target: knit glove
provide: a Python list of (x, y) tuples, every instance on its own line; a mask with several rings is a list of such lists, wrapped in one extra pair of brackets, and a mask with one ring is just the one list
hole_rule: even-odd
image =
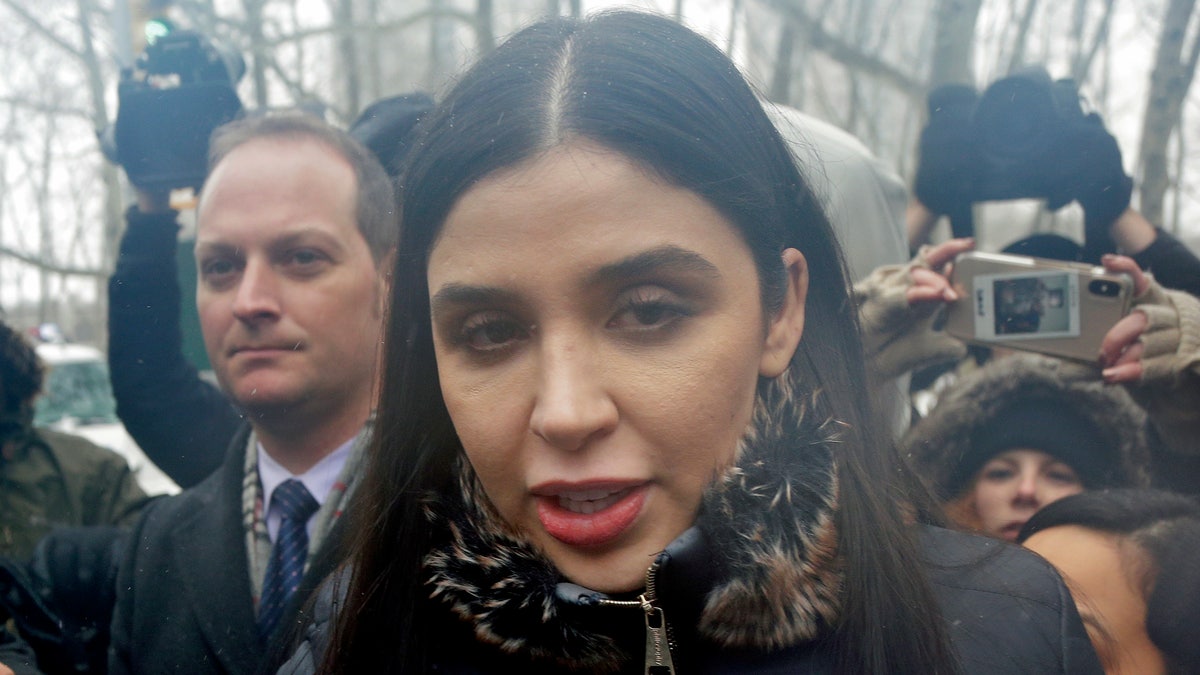
[(876, 381), (885, 381), (920, 368), (960, 359), (966, 355), (966, 346), (960, 341), (940, 331), (935, 331), (933, 326), (942, 304), (932, 302), (909, 305), (905, 293), (913, 284), (912, 271), (918, 267), (929, 269), (921, 253), (908, 264), (881, 266), (853, 287), (858, 309), (869, 370)]
[(1140, 381), (1130, 388), (1132, 394), (1146, 409), (1164, 441), (1176, 452), (1200, 455), (1200, 299), (1184, 292), (1165, 289), (1156, 282), (1152, 282), (1148, 290), (1134, 300), (1134, 309), (1145, 314), (1148, 324), (1138, 341), (1144, 346), (1140, 361), (1143, 369)]
[(1079, 201), (1085, 215), (1085, 260), (1095, 262), (1104, 253), (1116, 251), (1110, 230), (1112, 224), (1129, 207), (1133, 183), (1124, 170), (1120, 148), (1116, 140), (1106, 129), (1099, 115), (1091, 113), (1078, 122), (1064, 128), (1047, 150), (1043, 164), (1048, 172), (1047, 208), (1055, 210), (1073, 201)]
[(919, 162), (914, 184), (914, 195), (932, 212), (938, 214), (957, 214), (969, 208), (974, 198), (974, 175), (980, 160), (974, 140), (971, 119), (979, 97), (973, 88), (963, 85), (945, 85), (932, 91), (928, 98), (929, 120), (922, 132), (919, 143)]

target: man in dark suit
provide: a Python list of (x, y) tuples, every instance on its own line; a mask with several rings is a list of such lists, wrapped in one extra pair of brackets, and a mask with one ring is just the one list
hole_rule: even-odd
[(287, 114), (237, 121), (215, 133), (210, 153), (210, 170), (197, 211), (196, 257), (198, 272), (197, 306), (208, 355), (222, 388), (244, 413), (247, 423), (231, 444), (222, 467), (202, 483), (149, 509), (135, 530), (120, 573), (110, 656), (111, 673), (251, 673), (263, 668), (296, 624), (301, 599), (338, 563), (341, 512), (355, 486), (373, 404), (386, 284), (386, 266), (397, 236), (394, 198), (385, 172), (368, 151), (344, 134), (307, 115)]

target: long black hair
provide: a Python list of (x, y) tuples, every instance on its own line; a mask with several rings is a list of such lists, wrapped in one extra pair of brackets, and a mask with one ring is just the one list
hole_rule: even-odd
[(1195, 562), (1200, 550), (1200, 503), (1189, 497), (1163, 490), (1141, 489), (1114, 489), (1085, 492), (1061, 499), (1046, 506), (1027, 521), (1018, 536), (1017, 543), (1023, 543), (1036, 533), (1056, 527), (1072, 525), (1117, 536), (1124, 542), (1135, 547), (1142, 559), (1134, 565), (1147, 606), (1146, 629), (1151, 640), (1164, 655), (1171, 673), (1194, 673), (1200, 670), (1200, 567)]
[(402, 237), (393, 282), (377, 428), (358, 502), (351, 588), (325, 665), (328, 672), (424, 672), (429, 663), (420, 608), (425, 601), (421, 563), (432, 538), (420, 502), (431, 491), (451, 489), (452, 465), (461, 448), (440, 393), (432, 339), (426, 269), (428, 255), (455, 201), (481, 179), (569, 141), (588, 141), (625, 155), (665, 180), (702, 196), (737, 228), (754, 256), (767, 316), (781, 308), (787, 287), (781, 251), (793, 246), (806, 257), (810, 278), (804, 337), (790, 365), (798, 380), (822, 393), (817, 414), (845, 421), (846, 432), (837, 448), (839, 552), (844, 573), (842, 615), (833, 636), (840, 672), (947, 672), (956, 668), (909, 526), (911, 518), (932, 515), (907, 497), (917, 488), (870, 412), (860, 337), (842, 256), (824, 212), (758, 99), (733, 63), (711, 43), (669, 19), (645, 13), (609, 12), (583, 19), (551, 18), (521, 31), (469, 69), (427, 121), (401, 182)]

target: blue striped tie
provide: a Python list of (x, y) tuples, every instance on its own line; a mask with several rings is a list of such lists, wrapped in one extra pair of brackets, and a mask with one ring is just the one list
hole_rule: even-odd
[(316, 500), (299, 480), (289, 479), (278, 486), (272, 496), (272, 506), (278, 508), (282, 515), (282, 522), (267, 566), (262, 595), (259, 606), (258, 625), (260, 634), (265, 640), (271, 636), (280, 620), (285, 606), (299, 585), (303, 572), (308, 550), (307, 520), (319, 507)]

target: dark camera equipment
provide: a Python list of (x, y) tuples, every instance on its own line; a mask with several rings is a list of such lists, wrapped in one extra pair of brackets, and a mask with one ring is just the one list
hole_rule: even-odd
[(1075, 82), (1069, 79), (1051, 81), (1046, 71), (1038, 69), (1011, 76), (994, 82), (984, 93), (974, 111), (972, 126), (974, 141), (979, 150), (979, 164), (975, 184), (975, 201), (1050, 197), (1053, 174), (1047, 164), (1055, 160), (1046, 151), (1058, 145), (1057, 141), (1070, 133), (1071, 128), (1084, 124), (1085, 120)]
[(123, 167), (131, 182), (145, 190), (162, 190), (200, 186), (206, 174), (209, 137), (215, 128), (240, 116), (243, 108), (235, 87), (246, 69), (241, 56), (192, 31), (174, 31), (157, 38), (139, 57), (136, 66), (123, 72), (118, 89), (119, 109), (115, 125), (105, 132), (105, 150), (110, 159)]
[(1084, 208), (1087, 239), (1082, 258), (1094, 262), (1102, 252), (1116, 250), (1106, 229), (1128, 205), (1133, 183), (1123, 171), (1119, 147), (1096, 113), (1085, 113), (1073, 79), (1052, 80), (1046, 70), (1037, 66), (997, 80), (980, 95), (969, 85), (946, 85), (929, 93), (929, 120), (920, 139), (921, 160), (914, 187), (917, 198), (934, 212), (948, 216), (955, 237), (973, 236), (974, 226), (971, 205), (977, 202), (1028, 198), (1045, 199), (1050, 209), (1057, 209), (1075, 200)]
[(923, 177), (919, 174), (916, 188), (920, 199), (936, 211), (950, 215), (956, 236), (970, 236), (969, 205), (981, 201), (1048, 197), (1051, 191), (1052, 173), (1048, 151), (1074, 127), (1085, 121), (1073, 80), (1052, 81), (1044, 69), (1034, 69), (997, 80), (980, 96), (971, 86), (947, 85), (934, 90), (929, 96), (930, 119), (921, 139)]

